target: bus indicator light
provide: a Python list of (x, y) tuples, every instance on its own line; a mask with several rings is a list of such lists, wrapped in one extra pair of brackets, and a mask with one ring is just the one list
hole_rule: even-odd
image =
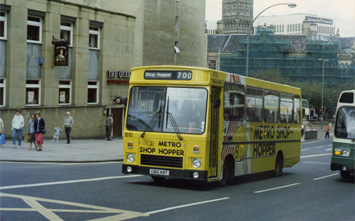
[(200, 153), (200, 149), (199, 151), (200, 147), (198, 146), (193, 146), (193, 153)]

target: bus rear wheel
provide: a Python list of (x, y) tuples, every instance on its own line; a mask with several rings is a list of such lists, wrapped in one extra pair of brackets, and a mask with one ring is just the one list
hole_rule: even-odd
[(277, 155), (275, 165), (275, 170), (274, 172), (275, 176), (280, 176), (282, 175), (283, 165), (283, 156), (281, 152), (280, 151)]
[(234, 164), (233, 157), (229, 156), (227, 156), (223, 166), (223, 171), (222, 180), (220, 182), (221, 185), (229, 185), (234, 183)]
[(151, 177), (155, 182), (160, 183), (164, 181), (165, 181), (165, 177), (155, 176), (151, 176)]

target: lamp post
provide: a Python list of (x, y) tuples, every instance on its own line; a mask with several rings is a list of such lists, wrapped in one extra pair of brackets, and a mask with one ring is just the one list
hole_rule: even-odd
[(319, 58), (318, 61), (322, 62), (322, 89), (321, 104), (321, 129), (323, 129), (323, 116), (324, 110), (323, 103), (323, 99), (324, 83), (324, 68), (325, 62), (329, 62), (329, 60), (327, 59)]
[(247, 49), (246, 66), (246, 76), (248, 76), (249, 62), (249, 41), (251, 29), (253, 28), (253, 25), (256, 20), (263, 12), (272, 7), (278, 6), (281, 5), (286, 5), (291, 8), (295, 8), (297, 5), (294, 3), (278, 3), (280, 4), (275, 4), (268, 7), (263, 10), (255, 17), (253, 21), (250, 25), (248, 29), (247, 40)]

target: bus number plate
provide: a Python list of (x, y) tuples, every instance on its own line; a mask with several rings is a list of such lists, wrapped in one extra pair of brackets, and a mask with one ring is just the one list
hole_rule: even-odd
[(150, 169), (150, 172), (148, 172), (152, 175), (160, 175), (169, 176), (169, 170), (164, 170), (154, 169)]

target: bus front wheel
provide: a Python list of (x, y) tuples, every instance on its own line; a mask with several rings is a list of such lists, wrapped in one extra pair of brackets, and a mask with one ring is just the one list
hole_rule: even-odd
[(277, 154), (275, 166), (275, 172), (274, 170), (275, 176), (279, 176), (282, 175), (283, 165), (283, 156), (281, 152), (280, 152)]
[(234, 180), (234, 162), (233, 157), (229, 156), (227, 156), (223, 166), (223, 171), (222, 180), (220, 182), (221, 185), (233, 184)]
[(150, 177), (155, 181), (155, 182), (160, 183), (164, 181), (165, 179), (165, 177), (153, 176)]
[(340, 173), (342, 178), (346, 178), (346, 179), (350, 177), (350, 172), (345, 171), (341, 170)]

